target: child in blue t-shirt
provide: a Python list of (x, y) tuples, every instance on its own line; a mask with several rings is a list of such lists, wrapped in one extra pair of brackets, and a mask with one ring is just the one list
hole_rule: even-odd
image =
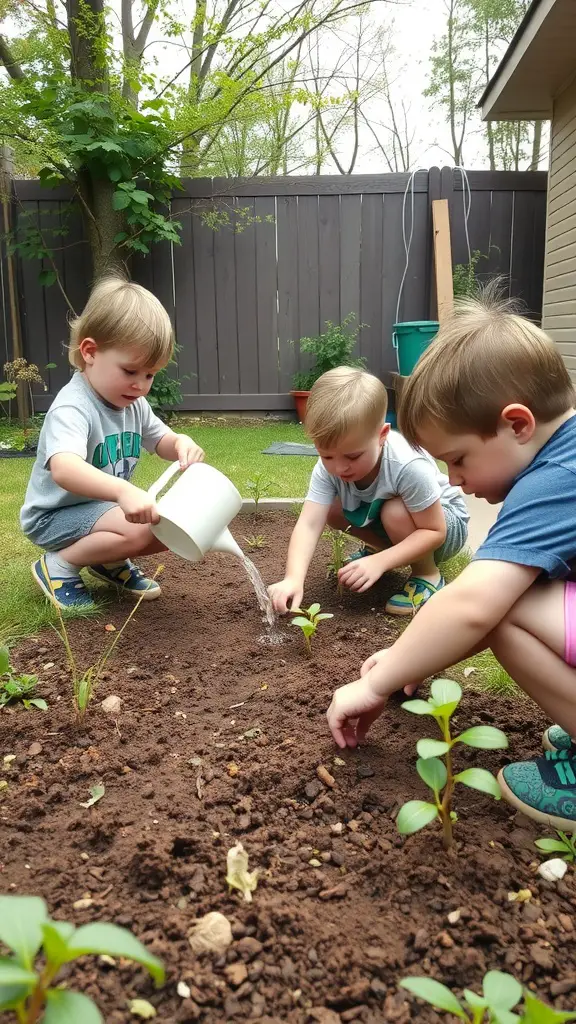
[(498, 777), (504, 798), (533, 819), (576, 832), (576, 582), (571, 581), (576, 558), (576, 394), (559, 350), (540, 328), (510, 311), (508, 305), (489, 295), (483, 300), (462, 302), (418, 364), (401, 395), (400, 428), (409, 442), (423, 446), (436, 458), (446, 462), (451, 483), (492, 503), (504, 502), (497, 520), (471, 563), (456, 580), (423, 609), (391, 648), (376, 653), (361, 667), (361, 679), (336, 690), (327, 716), (337, 744), (355, 746), (382, 710), (390, 693), (405, 687), (411, 693), (422, 680), (489, 646), (507, 671), (557, 725), (549, 727), (542, 737), (546, 755), (504, 767)]

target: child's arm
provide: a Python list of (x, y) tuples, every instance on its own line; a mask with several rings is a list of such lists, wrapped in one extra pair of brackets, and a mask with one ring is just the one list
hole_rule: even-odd
[(290, 539), (287, 557), (285, 576), (283, 580), (271, 586), (269, 592), (275, 610), (282, 614), (288, 612), (288, 602), (291, 608), (299, 608), (302, 599), (305, 578), (317, 544), (327, 521), (330, 505), (306, 500)]
[(176, 434), (173, 430), (168, 430), (162, 437), (156, 446), (156, 453), (164, 460), (173, 462), (178, 461), (182, 470), (193, 464), (204, 460), (204, 451), (187, 434)]
[(407, 537), (390, 548), (351, 562), (339, 570), (339, 582), (356, 592), (363, 592), (371, 587), (384, 573), (416, 561), (425, 555), (441, 547), (446, 537), (446, 522), (441, 504), (439, 499), (423, 511), (409, 513), (416, 526), (415, 531)]
[(50, 458), (49, 467), (52, 477), (58, 485), (68, 492), (96, 500), (111, 501), (117, 503), (124, 513), (129, 522), (142, 524), (159, 522), (159, 516), (154, 502), (145, 491), (122, 479), (108, 474), (89, 464), (79, 455), (70, 453), (58, 453)]
[(328, 713), (328, 720), (333, 736), (340, 747), (355, 746), (382, 711), (390, 694), (410, 683), (418, 682), (465, 658), (502, 620), (523, 593), (529, 588), (540, 573), (541, 568), (494, 560), (479, 560), (471, 563), (456, 580), (425, 604), (393, 646), (372, 656), (362, 667), (362, 678), (335, 691)]

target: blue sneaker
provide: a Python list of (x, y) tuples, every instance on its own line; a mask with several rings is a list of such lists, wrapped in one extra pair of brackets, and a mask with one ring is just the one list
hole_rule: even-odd
[(570, 735), (558, 725), (552, 725), (543, 733), (542, 741), (544, 749), (548, 751), (557, 751), (570, 749), (572, 745), (572, 739)]
[(156, 581), (145, 577), (142, 571), (128, 559), (123, 564), (113, 568), (107, 568), (103, 565), (89, 566), (89, 571), (94, 577), (110, 585), (116, 586), (118, 589), (134, 599), (153, 600), (161, 595), (161, 588)]
[(412, 575), (406, 583), (402, 592), (392, 596), (386, 604), (385, 612), (392, 615), (403, 616), (414, 615), (426, 601), (446, 585), (445, 580), (441, 575), (438, 583), (434, 585), (428, 581)]
[(544, 756), (527, 761), (515, 763), (505, 766), (497, 776), (504, 799), (514, 807), (530, 818), (556, 829), (576, 833), (576, 745), (568, 749), (547, 752)]
[(371, 549), (370, 547), (363, 543), (360, 548), (356, 551), (349, 555), (344, 561), (344, 565), (350, 564), (349, 563), (371, 555), (375, 553), (375, 549)]
[(32, 575), (49, 601), (60, 610), (88, 610), (94, 608), (94, 602), (80, 576), (65, 578), (50, 576), (46, 564), (45, 555), (42, 555), (31, 567)]

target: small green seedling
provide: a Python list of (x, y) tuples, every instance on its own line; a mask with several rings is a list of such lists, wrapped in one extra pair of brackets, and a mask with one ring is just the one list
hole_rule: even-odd
[[(470, 1024), (482, 1024), (487, 1021), (496, 1024), (558, 1024), (576, 1019), (576, 1013), (559, 1012), (548, 1006), (527, 990), (511, 975), (498, 971), (489, 971), (484, 976), (481, 996), (467, 989), (462, 993), (466, 1009), (449, 988), (431, 978), (421, 977), (406, 978), (399, 982), (400, 986), (438, 1010), (446, 1012)], [(523, 1005), (520, 1014), (511, 1012), (523, 999)]]
[(259, 509), (259, 504), (262, 498), (269, 496), (273, 487), (277, 486), (275, 481), (266, 477), (264, 473), (259, 473), (254, 475), (253, 479), (246, 481), (246, 487), (251, 494), (254, 501), (254, 509), (255, 515), (258, 515)]
[(261, 549), (267, 546), (267, 541), (265, 535), (261, 534), (253, 534), (248, 536), (244, 537), (244, 539), (249, 549)]
[(459, 782), (488, 794), (499, 800), (502, 794), (497, 781), (491, 773), (481, 768), (469, 768), (457, 774), (453, 775), (452, 750), (457, 742), (479, 749), (505, 749), (509, 742), (502, 730), (486, 725), (473, 727), (453, 738), (450, 731), (450, 719), (461, 700), (462, 690), (456, 682), (446, 679), (436, 679), (431, 686), (431, 697), (427, 700), (418, 699), (404, 702), (401, 707), (414, 714), (431, 716), (435, 718), (442, 734), (442, 740), (428, 738), (420, 739), (417, 744), (418, 759), (416, 768), (421, 778), (433, 791), (434, 803), (419, 800), (409, 801), (401, 807), (396, 820), (397, 828), (401, 834), (408, 835), (418, 831), (438, 817), (443, 826), (443, 843), (446, 850), (451, 849), (453, 842), (452, 826), (456, 816), (452, 810), (452, 796), (455, 783)]
[(568, 862), (572, 863), (576, 861), (576, 840), (560, 830), (557, 830), (558, 839), (546, 838), (542, 838), (535, 841), (536, 847), (544, 853), (558, 853), (560, 857)]
[[(81, 993), (53, 987), (61, 967), (85, 955), (104, 955), (133, 960), (147, 969), (157, 984), (163, 984), (165, 975), (162, 963), (145, 948), (129, 931), (112, 924), (97, 922), (76, 928), (72, 924), (49, 919), (45, 902), (40, 897), (18, 896), (0, 896), (0, 941), (12, 951), (12, 956), (0, 957), (0, 1011), (13, 1011), (19, 1024), (62, 1024), (66, 1021), (88, 1024), (104, 1024), (104, 1020), (93, 1001)], [(40, 954), (41, 964), (35, 966)]]
[(43, 699), (31, 696), (34, 692), (39, 681), (36, 675), (16, 674), (10, 662), (9, 650), (5, 646), (0, 648), (0, 708), (12, 701), (20, 700), (26, 709), (35, 708), (42, 710), (47, 710), (48, 705)]
[[(328, 540), (331, 545), (331, 558), (327, 568), (327, 578), (334, 577), (338, 580), (338, 574), (340, 569), (344, 566), (346, 558), (346, 549), (348, 538), (348, 529), (344, 531), (328, 528), (322, 534), (323, 538)], [(338, 582), (337, 589), (340, 596), (343, 592), (343, 586)]]
[(301, 628), (303, 634), (308, 656), (311, 656), (311, 639), (316, 633), (320, 621), (333, 618), (333, 613), (320, 613), (320, 603), (314, 603), (307, 609), (296, 608), (291, 610), (297, 614), (295, 618), (291, 620), (291, 625), (297, 626)]
[[(78, 723), (82, 722), (95, 691), (96, 686), (103, 671), (118, 642), (129, 623), (138, 610), (147, 591), (144, 590), (120, 629), (116, 631), (113, 639), (108, 645), (100, 658), (82, 674), (79, 671), (61, 610), (56, 604), (59, 623), (58, 634), (65, 648), (73, 689), (73, 700), (75, 712)], [(163, 571), (164, 565), (159, 565), (151, 580), (154, 580)]]

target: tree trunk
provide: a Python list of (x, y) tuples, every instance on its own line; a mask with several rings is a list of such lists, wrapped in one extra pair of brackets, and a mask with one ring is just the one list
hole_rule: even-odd
[(114, 242), (115, 236), (125, 228), (122, 212), (113, 210), (112, 198), (116, 185), (104, 178), (94, 179), (85, 171), (80, 171), (78, 176), (79, 182), (79, 194), (86, 233), (90, 246), (92, 261), (92, 271), (93, 283), (108, 273), (127, 273), (127, 266), (121, 258)]
[(534, 121), (534, 131), (532, 147), (532, 155), (528, 170), (538, 170), (540, 158), (542, 138), (542, 125), (544, 123), (540, 120)]

